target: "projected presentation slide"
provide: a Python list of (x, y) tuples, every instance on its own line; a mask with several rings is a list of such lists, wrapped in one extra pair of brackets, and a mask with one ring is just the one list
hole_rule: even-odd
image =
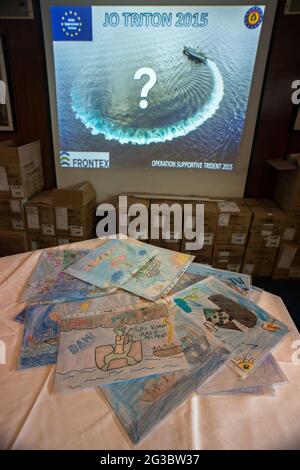
[(153, 7), (113, 6), (52, 6), (51, 12), (60, 152), (60, 165), (67, 168), (166, 168), (233, 171), (238, 163), (252, 78), (264, 12), (264, 6), (185, 6), (179, 7), (157, 6)]

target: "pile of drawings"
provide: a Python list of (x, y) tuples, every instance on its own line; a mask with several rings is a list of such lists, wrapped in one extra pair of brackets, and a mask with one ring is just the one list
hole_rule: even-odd
[(288, 332), (287, 327), (251, 301), (252, 290), (251, 279), (248, 275), (219, 270), (192, 262), (193, 256), (147, 245), (129, 238), (99, 240), (99, 246), (92, 250), (65, 250), (53, 249), (42, 252), (20, 300), (26, 303), (26, 308), (14, 319), (25, 325), (18, 366), (22, 369), (56, 364), (53, 387), (55, 392), (74, 392), (82, 388), (95, 387), (106, 399), (133, 442), (137, 442), (193, 392), (203, 395), (250, 394), (271, 396), (274, 392), (274, 386), (288, 381), (270, 352)]

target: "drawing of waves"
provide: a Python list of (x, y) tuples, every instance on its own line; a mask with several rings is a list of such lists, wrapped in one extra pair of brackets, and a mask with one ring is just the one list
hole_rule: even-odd
[[(174, 78), (174, 83), (169, 83), (170, 79), (164, 78), (167, 83), (159, 84), (161, 90), (165, 92), (159, 98), (153, 89), (153, 97), (149, 98), (150, 105), (147, 111), (139, 109), (138, 105), (132, 97), (129, 101), (133, 104), (128, 108), (128, 100), (125, 101), (125, 106), (119, 103), (119, 108), (114, 108), (110, 101), (111, 93), (106, 93), (107, 102), (99, 99), (98, 84), (92, 82), (86, 89), (86, 93), (82, 92), (81, 80), (75, 82), (71, 91), (72, 101), (72, 109), (87, 128), (90, 128), (93, 135), (101, 134), (108, 140), (116, 140), (123, 144), (133, 144), (142, 145), (168, 141), (185, 135), (201, 126), (205, 121), (213, 116), (218, 109), (224, 95), (224, 84), (219, 68), (212, 60), (208, 59), (207, 64), (189, 64), (184, 56), (185, 66), (189, 71), (192, 65), (192, 72), (189, 77), (179, 76), (182, 71), (179, 67)], [(163, 99), (163, 95), (167, 95), (167, 100)], [(163, 125), (157, 126), (162, 121)]]
[[(159, 373), (158, 367), (152, 356), (148, 358), (144, 356), (143, 363), (138, 363), (133, 366), (110, 370), (105, 372), (95, 367), (89, 367), (81, 369), (75, 369), (64, 372), (56, 371), (56, 378), (55, 380), (59, 390), (68, 389), (75, 389), (93, 387), (106, 383), (126, 382), (131, 379), (131, 377), (135, 378), (140, 375), (141, 377), (154, 374)], [(168, 361), (164, 360), (160, 367), (163, 372), (178, 370), (178, 356), (168, 358)], [(146, 364), (148, 360), (150, 364)]]

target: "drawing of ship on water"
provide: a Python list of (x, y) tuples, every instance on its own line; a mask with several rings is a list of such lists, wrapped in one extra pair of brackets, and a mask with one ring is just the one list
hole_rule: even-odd
[(153, 348), (153, 355), (159, 357), (167, 357), (179, 354), (180, 353), (182, 353), (182, 347), (179, 345), (178, 345), (171, 344), (162, 346), (154, 347)]
[(142, 395), (141, 400), (147, 403), (153, 402), (157, 400), (168, 390), (172, 387), (176, 380), (176, 376), (175, 372), (170, 374), (162, 375), (160, 377), (153, 379), (149, 379), (145, 386), (144, 391)]

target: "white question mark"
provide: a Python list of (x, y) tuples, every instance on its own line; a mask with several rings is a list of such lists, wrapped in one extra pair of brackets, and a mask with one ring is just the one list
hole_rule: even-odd
[[(151, 68), (147, 67), (143, 67), (139, 69), (135, 72), (134, 78), (135, 80), (139, 80), (142, 76), (147, 75), (149, 76), (149, 80), (143, 87), (141, 91), (141, 95), (139, 95), (143, 98), (147, 98), (149, 92), (154, 86), (156, 84), (157, 78), (155, 71)], [(142, 99), (139, 104), (142, 109), (146, 109), (148, 106), (148, 102), (146, 99)]]

